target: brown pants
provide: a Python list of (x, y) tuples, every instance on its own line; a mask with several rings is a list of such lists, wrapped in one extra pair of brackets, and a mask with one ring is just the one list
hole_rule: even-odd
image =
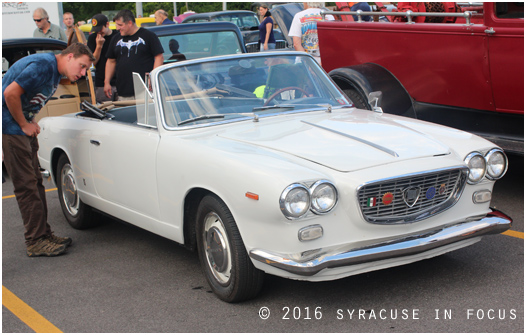
[(24, 224), (26, 245), (30, 245), (34, 243), (43, 236), (51, 234), (51, 229), (47, 221), (47, 205), (45, 191), (43, 184), (43, 179), (39, 167), (38, 158), (37, 154), (39, 147), (37, 138), (19, 135), (12, 135), (2, 134), (2, 146), (5, 166), (8, 173), (12, 180), (15, 194)]

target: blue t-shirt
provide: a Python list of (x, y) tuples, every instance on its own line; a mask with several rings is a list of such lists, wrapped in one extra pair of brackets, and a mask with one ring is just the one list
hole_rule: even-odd
[(2, 133), (13, 135), (26, 135), (12, 116), (5, 102), (4, 92), (7, 87), (14, 81), (23, 88), (25, 92), (21, 97), (22, 109), (26, 120), (31, 121), (55, 92), (61, 79), (61, 75), (58, 71), (56, 56), (52, 53), (30, 55), (19, 60), (7, 71), (2, 80)]
[(263, 20), (259, 26), (259, 31), (260, 43), (264, 44), (267, 32), (266, 29), (266, 24), (270, 23), (272, 24), (272, 28), (270, 32), (268, 43), (276, 43), (276, 42), (273, 31), (273, 25), (274, 23), (270, 15)]

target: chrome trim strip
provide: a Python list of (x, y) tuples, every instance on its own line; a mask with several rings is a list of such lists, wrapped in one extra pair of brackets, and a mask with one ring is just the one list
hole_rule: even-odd
[(382, 151), (394, 157), (399, 157), (399, 155), (395, 152), (385, 147), (379, 145), (372, 142), (370, 142), (361, 138), (357, 137), (347, 134), (328, 128), (318, 125), (306, 121), (302, 121), (302, 122), (311, 126), (319, 128), (339, 135), (349, 138), (370, 146)]
[(325, 269), (355, 265), (417, 254), (450, 244), (486, 235), (502, 233), (511, 227), (512, 219), (500, 211), (494, 210), (481, 219), (458, 224), (418, 235), (408, 236), (394, 240), (361, 248), (350, 249), (334, 248), (321, 249), (312, 257), (305, 259), (300, 259), (296, 256), (283, 254), (279, 254), (259, 249), (250, 250), (250, 258), (294, 274), (305, 276), (312, 276)]

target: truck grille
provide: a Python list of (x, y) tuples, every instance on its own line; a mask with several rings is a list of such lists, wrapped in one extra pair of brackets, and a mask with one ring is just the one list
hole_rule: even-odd
[(359, 202), (362, 214), (366, 221), (377, 224), (395, 224), (416, 222), (437, 214), (453, 206), (458, 200), (464, 188), (470, 170), (464, 167), (457, 167), (459, 168), (427, 172), (367, 183), (359, 187), (358, 192)]

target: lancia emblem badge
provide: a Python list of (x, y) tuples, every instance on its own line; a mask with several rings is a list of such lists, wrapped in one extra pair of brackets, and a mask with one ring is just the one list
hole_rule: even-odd
[(403, 199), (406, 205), (411, 208), (416, 204), (420, 196), (420, 191), (422, 190), (418, 187), (408, 187), (402, 191)]

